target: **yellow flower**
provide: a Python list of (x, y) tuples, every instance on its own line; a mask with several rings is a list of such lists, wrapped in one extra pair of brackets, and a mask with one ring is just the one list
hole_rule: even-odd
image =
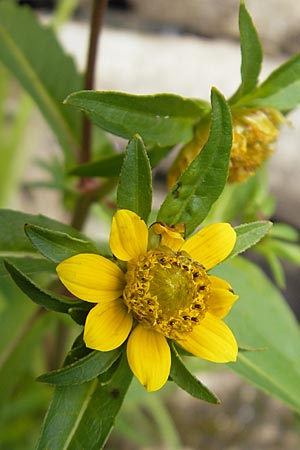
[(255, 173), (261, 165), (264, 162), (271, 156), (274, 150), (274, 144), (278, 138), (279, 126), (285, 119), (279, 111), (272, 108), (265, 108), (263, 109), (257, 109), (241, 111), (237, 114), (233, 116), (233, 139), (230, 160), (228, 181), (241, 183), (245, 181)]
[(207, 271), (226, 258), (231, 252), (236, 240), (235, 230), (228, 224), (222, 223), (207, 226), (186, 241), (182, 237), (183, 231), (181, 225), (171, 228), (161, 223), (155, 223), (148, 229), (144, 221), (134, 213), (128, 210), (118, 210), (113, 218), (110, 239), (110, 247), (115, 258), (116, 263), (102, 256), (94, 254), (78, 254), (60, 263), (57, 268), (58, 277), (70, 292), (81, 299), (96, 304), (90, 311), (87, 317), (84, 330), (84, 340), (87, 347), (101, 351), (107, 351), (117, 348), (128, 338), (127, 347), (127, 357), (131, 370), (148, 391), (155, 391), (162, 387), (167, 380), (170, 372), (171, 360), (170, 348), (167, 339), (174, 340), (183, 348), (194, 355), (208, 360), (221, 363), (236, 360), (238, 350), (236, 341), (230, 329), (222, 320), (227, 314), (237, 298), (230, 286), (225, 280), (208, 274)]
[[(232, 111), (232, 123), (233, 137), (230, 158), (228, 181), (230, 183), (235, 182), (242, 183), (255, 174), (259, 168), (272, 154), (274, 150), (274, 144), (278, 137), (280, 124), (286, 120), (279, 110), (272, 108), (264, 108), (262, 109), (243, 109)], [(179, 177), (191, 162), (201, 151), (208, 137), (209, 127), (209, 121), (205, 120), (199, 124), (194, 137), (190, 142), (183, 147), (171, 167), (168, 176), (168, 184), (170, 189)]]

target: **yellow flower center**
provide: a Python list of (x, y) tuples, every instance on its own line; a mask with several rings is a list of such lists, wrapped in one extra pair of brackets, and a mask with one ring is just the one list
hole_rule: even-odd
[(124, 291), (124, 301), (139, 322), (147, 326), (152, 327), (166, 336), (173, 339), (179, 338), (181, 334), (189, 332), (199, 323), (205, 314), (207, 301), (210, 291), (210, 281), (203, 266), (182, 252), (173, 252), (166, 247), (161, 247), (149, 251), (142, 256), (128, 263), (128, 270), (126, 274), (126, 285)]

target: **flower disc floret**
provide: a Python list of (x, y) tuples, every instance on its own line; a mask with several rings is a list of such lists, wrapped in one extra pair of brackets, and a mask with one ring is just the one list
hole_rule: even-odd
[(227, 315), (237, 298), (228, 282), (207, 272), (228, 256), (235, 245), (236, 235), (230, 224), (222, 223), (207, 226), (185, 241), (184, 236), (184, 228), (181, 223), (173, 227), (169, 227), (162, 223), (154, 223), (149, 230), (144, 221), (130, 210), (118, 210), (113, 218), (110, 239), (110, 245), (115, 261), (96, 254), (79, 254), (62, 261), (57, 268), (58, 276), (67, 289), (74, 295), (85, 301), (95, 303), (87, 315), (84, 330), (84, 340), (87, 347), (101, 351), (110, 351), (120, 346), (127, 340), (127, 358), (131, 370), (148, 391), (158, 390), (165, 384), (169, 376), (171, 365), (171, 354), (167, 338), (174, 340), (182, 347), (193, 355), (212, 361), (221, 363), (236, 360), (238, 348), (236, 341), (231, 331), (222, 319)]
[(194, 326), (199, 324), (207, 309), (207, 303), (210, 292), (210, 281), (203, 266), (183, 252), (174, 252), (167, 248), (162, 247), (149, 251), (137, 259), (129, 262), (127, 272), (125, 277), (126, 283), (123, 294), (125, 303), (132, 312), (135, 318), (144, 326), (152, 327), (157, 331), (172, 339), (177, 339), (185, 333), (191, 332)]

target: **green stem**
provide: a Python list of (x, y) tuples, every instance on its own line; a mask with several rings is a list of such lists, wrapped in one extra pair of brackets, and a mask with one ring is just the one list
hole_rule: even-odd
[(23, 325), (15, 339), (10, 343), (5, 350), (5, 352), (1, 355), (0, 366), (1, 367), (2, 367), (9, 357), (16, 349), (23, 340), (27, 334), (32, 328), (35, 323), (46, 311), (44, 308), (40, 307), (39, 306), (29, 318), (27, 322)]

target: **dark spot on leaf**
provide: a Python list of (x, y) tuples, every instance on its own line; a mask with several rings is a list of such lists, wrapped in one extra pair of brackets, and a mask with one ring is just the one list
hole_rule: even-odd
[(119, 397), (120, 393), (120, 392), (119, 390), (115, 388), (116, 389), (114, 389), (110, 392), (112, 397), (116, 399)]
[(174, 199), (177, 199), (179, 196), (179, 191), (182, 185), (182, 182), (178, 181), (180, 182), (177, 182), (175, 187), (172, 191), (172, 195)]

